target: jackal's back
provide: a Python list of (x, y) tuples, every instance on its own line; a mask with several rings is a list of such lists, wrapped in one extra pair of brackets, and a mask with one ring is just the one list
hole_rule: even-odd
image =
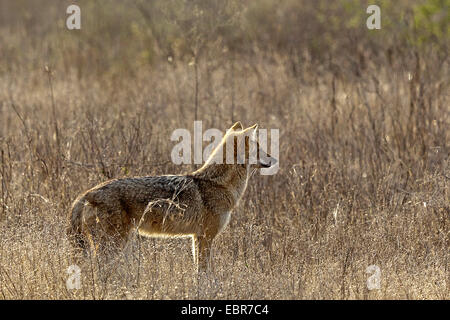
[[(140, 225), (150, 233), (188, 233), (202, 222), (202, 198), (193, 177), (189, 176), (164, 175), (117, 179), (108, 181), (98, 185), (82, 194), (73, 203), (70, 216), (71, 226), (68, 231), (75, 239), (82, 239), (82, 227), (83, 221), (88, 221), (93, 212), (104, 220), (128, 226), (124, 228), (129, 229), (131, 224)], [(78, 246), (83, 246), (83, 241), (77, 240)]]

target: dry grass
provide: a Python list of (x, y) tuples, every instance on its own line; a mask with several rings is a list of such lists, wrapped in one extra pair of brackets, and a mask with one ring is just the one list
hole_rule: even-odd
[[(67, 267), (73, 263), (70, 247), (65, 234), (70, 204), (81, 191), (110, 178), (184, 172), (192, 168), (172, 165), (170, 133), (177, 128), (193, 129), (195, 92), (194, 69), (186, 63), (161, 62), (118, 74), (79, 74), (76, 69), (53, 63), (55, 70), (43, 71), (47, 60), (38, 54), (34, 65), (16, 66), (9, 70), (2, 64), (0, 76), (0, 169), (1, 177), (0, 222), (0, 299), (122, 299), (126, 298), (149, 299), (449, 299), (450, 286), (449, 127), (449, 60), (431, 51), (405, 52), (392, 57), (368, 55), (350, 63), (348, 56), (334, 56), (326, 63), (275, 52), (256, 52), (230, 57), (204, 58), (198, 66), (198, 108), (204, 129), (213, 127), (225, 130), (235, 118), (248, 126), (256, 122), (263, 128), (280, 128), (280, 171), (274, 176), (254, 175), (238, 208), (233, 212), (230, 225), (216, 240), (214, 247), (215, 274), (196, 282), (188, 239), (134, 239), (130, 252), (105, 279), (97, 275), (97, 261), (88, 261), (82, 268), (82, 287), (78, 290), (66, 290)], [(376, 264), (381, 270), (381, 289), (368, 291), (366, 267)]]

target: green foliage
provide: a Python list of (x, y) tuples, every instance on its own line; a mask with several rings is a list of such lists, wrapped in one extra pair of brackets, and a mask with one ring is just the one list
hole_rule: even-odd
[(421, 43), (432, 41), (434, 42), (443, 41), (448, 41), (448, 38), (450, 30), (450, 0), (427, 0), (423, 5), (417, 5), (414, 9), (414, 26), (418, 36), (417, 40)]
[(74, 66), (80, 76), (97, 72), (118, 74), (126, 70), (131, 70), (163, 60), (183, 63), (199, 58), (204, 54), (211, 56), (221, 55), (227, 52), (250, 53), (255, 50), (272, 50), (282, 53), (305, 53), (317, 60), (326, 60), (331, 56), (355, 54), (355, 45), (377, 53), (381, 47), (412, 46), (416, 48), (427, 48), (431, 42), (434, 46), (445, 47), (449, 37), (449, 0), (379, 0), (374, 3), (381, 7), (381, 30), (367, 30), (366, 25), (368, 1), (359, 0), (316, 0), (260, 0), (256, 1), (222, 0), (112, 0), (101, 3), (87, 0), (79, 0), (82, 18), (82, 29), (78, 31), (67, 31), (65, 24), (67, 2), (51, 7), (52, 0), (41, 0), (34, 2), (18, 0), (3, 5), (0, 15), (0, 28), (5, 28), (3, 44), (0, 48), (0, 55), (7, 58), (0, 61), (0, 71), (27, 64), (32, 69), (36, 52), (42, 52), (48, 63), (64, 65), (65, 69)]

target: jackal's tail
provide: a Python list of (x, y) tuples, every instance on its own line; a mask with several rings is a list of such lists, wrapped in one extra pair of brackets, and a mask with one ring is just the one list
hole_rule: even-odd
[(87, 243), (82, 231), (82, 224), (83, 212), (85, 209), (85, 205), (86, 199), (82, 196), (75, 200), (72, 206), (70, 217), (70, 224), (67, 230), (68, 237), (74, 248), (82, 249), (83, 251), (87, 249)]

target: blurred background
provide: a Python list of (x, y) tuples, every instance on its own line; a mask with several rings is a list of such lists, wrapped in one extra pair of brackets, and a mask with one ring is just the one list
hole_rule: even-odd
[[(358, 72), (355, 68), (363, 59), (384, 58), (392, 60), (393, 56), (404, 55), (411, 50), (446, 50), (448, 45), (450, 12), (448, 0), (422, 0), (376, 1), (381, 10), (382, 30), (367, 30), (366, 25), (366, 9), (371, 2), (355, 0), (330, 1), (284, 0), (280, 1), (268, 0), (251, 1), (225, 0), (196, 0), (192, 1), (174, 0), (144, 1), (140, 0), (72, 1), (36, 1), (19, 0), (15, 1), (0, 1), (1, 55), (1, 73), (24, 68), (31, 70), (41, 65), (43, 61), (64, 72), (71, 71), (77, 72), (80, 77), (86, 74), (108, 75), (126, 72), (132, 73), (141, 68), (148, 68), (163, 63), (182, 63), (197, 59), (221, 59), (228, 61), (263, 53), (269, 56), (274, 53), (291, 57), (293, 70), (300, 71), (302, 62), (312, 60), (318, 63), (339, 60), (340, 66)], [(66, 27), (66, 8), (71, 4), (77, 4), (81, 9), (82, 27), (80, 31), (69, 31)]]

